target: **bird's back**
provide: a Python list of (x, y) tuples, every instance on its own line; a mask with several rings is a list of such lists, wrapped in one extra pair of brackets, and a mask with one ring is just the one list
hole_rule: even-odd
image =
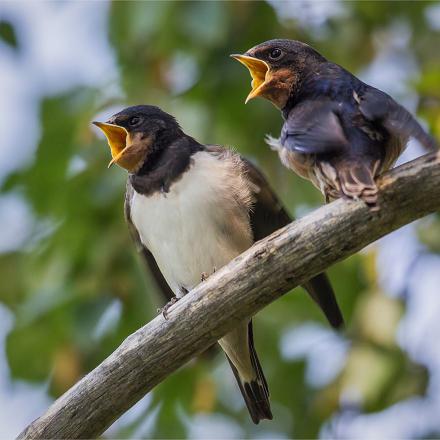
[[(340, 151), (347, 157), (356, 160), (360, 157), (366, 156), (374, 160), (383, 161), (385, 149), (388, 143), (392, 141), (390, 134), (378, 123), (367, 119), (360, 109), (359, 104), (360, 96), (364, 95), (367, 90), (372, 88), (342, 67), (334, 63), (326, 62), (318, 65), (309, 74), (304, 77), (293, 104), (287, 111), (289, 116), (297, 111), (298, 105), (324, 105), (336, 115), (347, 140), (347, 147)], [(407, 139), (399, 139), (400, 143), (404, 143)]]

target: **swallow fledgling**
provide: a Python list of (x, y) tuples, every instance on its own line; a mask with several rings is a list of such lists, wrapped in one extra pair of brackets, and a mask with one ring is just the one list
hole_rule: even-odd
[(338, 198), (361, 199), (374, 209), (377, 208), (377, 189), (375, 178), (383, 172), (391, 168), (406, 146), (408, 139), (413, 136), (429, 151), (437, 149), (436, 141), (427, 133), (407, 110), (382, 91), (366, 84), (342, 67), (329, 61), (307, 44), (295, 40), (275, 39), (257, 45), (243, 54), (230, 55), (249, 69), (252, 79), (252, 89), (245, 102), (259, 96), (267, 99), (282, 111), (284, 122), (279, 139), (268, 137), (268, 143), (277, 150), (282, 163), (302, 177), (311, 181), (324, 195), (327, 202)]
[[(156, 279), (172, 302), (186, 294), (204, 279), (250, 247), (254, 243), (289, 223), (291, 219), (279, 202), (262, 175), (253, 165), (231, 150), (215, 145), (203, 145), (184, 133), (174, 117), (154, 106), (140, 105), (125, 109), (111, 117), (107, 122), (94, 122), (106, 135), (112, 156), (111, 164), (115, 163), (129, 171), (125, 202), (125, 214), (132, 237), (155, 275)], [(256, 424), (263, 419), (272, 419), (267, 383), (255, 350), (251, 320), (247, 320), (218, 341), (226, 354), (252, 419)], [(305, 284), (305, 288), (322, 309), (333, 327), (341, 327), (343, 319), (330, 284), (325, 274), (320, 274)]]

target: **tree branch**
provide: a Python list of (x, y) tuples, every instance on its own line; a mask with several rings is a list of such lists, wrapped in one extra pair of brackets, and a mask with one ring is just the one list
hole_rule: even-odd
[(150, 390), (193, 357), (207, 348), (242, 320), (251, 316), (282, 295), (337, 262), (349, 256), (386, 234), (429, 213), (440, 210), (440, 155), (433, 153), (396, 168), (379, 179), (381, 210), (372, 213), (362, 202), (337, 201), (322, 207), (262, 240), (198, 286), (169, 310), (169, 321), (159, 316), (127, 338), (116, 351), (51, 405), (48, 411), (24, 430), (18, 438), (93, 438), (100, 434)]

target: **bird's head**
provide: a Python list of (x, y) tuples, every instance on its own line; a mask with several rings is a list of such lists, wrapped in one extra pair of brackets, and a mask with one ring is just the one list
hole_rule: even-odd
[(317, 62), (324, 62), (327, 60), (308, 45), (299, 41), (283, 39), (276, 39), (264, 42), (250, 49), (243, 54), (234, 54), (230, 56), (237, 60), (248, 68), (252, 78), (252, 89), (246, 99), (246, 103), (250, 100), (258, 96), (264, 97), (269, 100), (276, 106), (281, 109), (285, 106), (290, 95), (298, 83), (306, 67)]
[(163, 111), (158, 107), (146, 105), (140, 105), (127, 108), (114, 115), (106, 122), (102, 122), (94, 121), (93, 124), (99, 127), (104, 133), (106, 137), (111, 151), (112, 159), (109, 164), (109, 167), (115, 163), (133, 173), (137, 172), (152, 155), (157, 153), (182, 132), (174, 117)]

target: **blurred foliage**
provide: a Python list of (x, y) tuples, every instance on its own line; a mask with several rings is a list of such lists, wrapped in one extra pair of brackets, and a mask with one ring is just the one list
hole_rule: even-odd
[(10, 46), (14, 48), (18, 48), (18, 44), (14, 29), (11, 23), (7, 21), (0, 21), (0, 39), (2, 40)]
[[(109, 157), (106, 144), (91, 131), (90, 123), (96, 113), (112, 106), (145, 103), (154, 104), (175, 115), (185, 130), (203, 142), (233, 146), (261, 167), (290, 211), (299, 215), (323, 203), (321, 196), (311, 185), (284, 169), (276, 156), (262, 141), (266, 133), (278, 134), (281, 124), (280, 113), (265, 101), (257, 100), (245, 106), (243, 101), (250, 88), (250, 78), (240, 66), (228, 58), (230, 53), (242, 52), (257, 43), (275, 37), (299, 39), (310, 43), (331, 59), (355, 72), (367, 67), (377, 54), (378, 40), (387, 38), (387, 29), (395, 23), (404, 23), (412, 30), (410, 44), (420, 65), (420, 74), (411, 84), (420, 95), (420, 114), (426, 118), (433, 132), (440, 136), (440, 65), (437, 57), (440, 37), (425, 24), (427, 2), (345, 2), (345, 14), (328, 19), (321, 32), (295, 20), (279, 20), (272, 6), (265, 2), (169, 2), (113, 2), (109, 18), (109, 36), (117, 57), (124, 100), (108, 92), (111, 88), (104, 78), (101, 89), (76, 89), (63, 96), (48, 97), (41, 104), (42, 135), (35, 160), (30, 166), (9, 177), (2, 190), (21, 193), (29, 203), (36, 220), (24, 249), (0, 255), (0, 279), (7, 280), (7, 289), (0, 289), (0, 300), (14, 312), (16, 320), (7, 342), (8, 361), (14, 377), (32, 381), (49, 380), (52, 396), (58, 396), (112, 352), (125, 337), (152, 318), (161, 302), (151, 279), (136, 256), (123, 220), (122, 208), (126, 174), (120, 169), (106, 167)], [(341, 393), (346, 388), (359, 390), (366, 411), (377, 411), (411, 395), (424, 394), (427, 376), (422, 368), (413, 365), (395, 344), (395, 333), (404, 305), (383, 295), (376, 282), (374, 252), (356, 255), (328, 270), (346, 318), (349, 349), (346, 364), (334, 382), (321, 388), (307, 383), (304, 362), (283, 359), (279, 341), (286, 330), (311, 320), (327, 326), (319, 311), (300, 289), (264, 309), (256, 319), (257, 348), (271, 389), (275, 420), (260, 427), (293, 438), (315, 438), (327, 418), (338, 412)], [(157, 438), (186, 438), (185, 417), (205, 412), (220, 412), (241, 425), (249, 438), (257, 434), (243, 405), (232, 408), (221, 395), (224, 384), (217, 373), (227, 362), (220, 353), (215, 359), (200, 359), (189, 364), (157, 387), (147, 411), (116, 434), (122, 438), (131, 437), (147, 415), (156, 411), (158, 416), (150, 436)], [(421, 232), (422, 239), (435, 250), (440, 251), (438, 217)], [(14, 47), (17, 43), (11, 23), (0, 22), (0, 38)], [(241, 401), (231, 373), (227, 376), (233, 401)]]

